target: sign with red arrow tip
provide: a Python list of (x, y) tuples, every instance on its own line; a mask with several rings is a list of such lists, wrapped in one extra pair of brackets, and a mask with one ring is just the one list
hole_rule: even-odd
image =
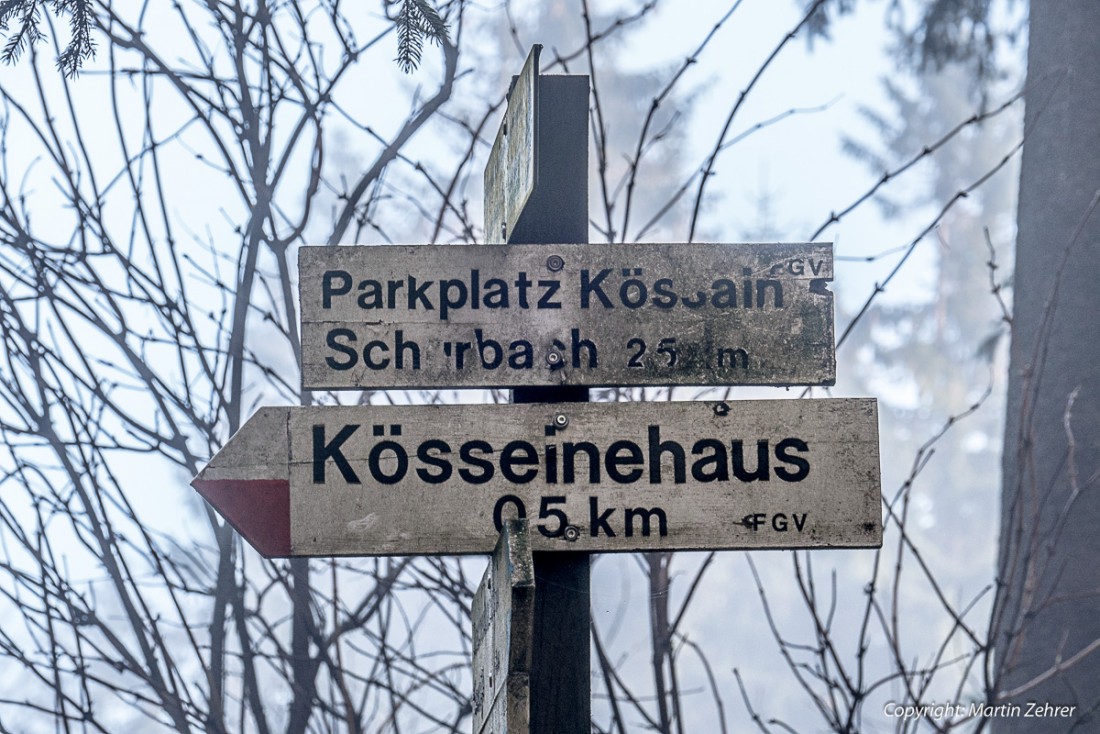
[(595, 552), (673, 550), (830, 547), (878, 547), (881, 542), (877, 413), (874, 399), (765, 400), (761, 401), (421, 406), (348, 406), (264, 408), (254, 415), (209, 462), (192, 484), (264, 556), (298, 556), (457, 554), (491, 552), (504, 522), (517, 516), (529, 519), (532, 549)]

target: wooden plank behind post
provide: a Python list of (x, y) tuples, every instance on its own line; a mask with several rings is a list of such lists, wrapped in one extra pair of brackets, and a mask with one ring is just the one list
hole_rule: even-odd
[(473, 734), (525, 734), (529, 733), (531, 640), (536, 591), (527, 524), (525, 520), (510, 520), (503, 525), (494, 553), (473, 600)]
[[(531, 732), (535, 734), (586, 734), (591, 731), (590, 670), (590, 557), (584, 553), (544, 553), (534, 553), (534, 570), (541, 593), (536, 595), (531, 681)], [(586, 243), (588, 239), (588, 126), (589, 76), (537, 76), (539, 47), (535, 46), (529, 57), (537, 77), (531, 96), (536, 118), (536, 185), (514, 227), (502, 232), (506, 244)], [(588, 389), (581, 386), (524, 388), (513, 390), (514, 403), (554, 402), (588, 402)], [(489, 220), (493, 215), (486, 206), (486, 231), (491, 238), (501, 231), (503, 223)], [(499, 172), (486, 169), (486, 189)]]

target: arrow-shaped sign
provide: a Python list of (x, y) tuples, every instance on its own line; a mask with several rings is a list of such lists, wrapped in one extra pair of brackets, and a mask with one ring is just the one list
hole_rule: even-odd
[(214, 457), (192, 482), (192, 486), (258, 551), (267, 557), (283, 557), (292, 555), (291, 533), (290, 484), (287, 425), (290, 408), (260, 408)]
[(766, 401), (423, 406), (344, 406), (262, 409), (243, 426), (192, 483), (250, 543), (267, 556), (393, 555), (490, 553), (507, 518), (528, 518), (533, 549), (589, 552), (752, 548), (875, 547), (882, 543), (876, 402), (870, 398)]

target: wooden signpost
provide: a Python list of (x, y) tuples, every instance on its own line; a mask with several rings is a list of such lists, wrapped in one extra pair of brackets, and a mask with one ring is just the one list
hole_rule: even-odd
[(303, 353), (303, 386), (308, 389), (357, 389), (391, 387), (455, 387), (703, 385), (832, 385), (835, 381), (831, 244), (645, 244), (559, 245), (303, 247), (299, 255)]
[(192, 482), (195, 487), (259, 552), (272, 557), (494, 553), (474, 603), (474, 734), (586, 734), (590, 731), (589, 554), (596, 552), (882, 546), (877, 407), (874, 399), (588, 403), (588, 386), (761, 385), (832, 385), (835, 380), (831, 245), (818, 243), (746, 245), (657, 244), (587, 245), (587, 76), (540, 76), (536, 45), (509, 90), (508, 106), (485, 171), (486, 246), (302, 247), (299, 260), (303, 389), (514, 387), (514, 405), (265, 407), (247, 421)]

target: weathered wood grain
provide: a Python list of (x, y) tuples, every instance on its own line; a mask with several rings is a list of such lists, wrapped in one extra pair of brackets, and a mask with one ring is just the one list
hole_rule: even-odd
[(514, 230), (528, 200), (535, 189), (538, 176), (538, 132), (540, 87), (539, 58), (542, 46), (535, 44), (532, 48), (519, 75), (514, 78), (508, 97), (506, 110), (485, 169), (485, 218), (486, 240), (491, 243), (507, 243), (507, 234)]
[(473, 697), (473, 734), (529, 734), (531, 653), (534, 616), (535, 577), (527, 523), (523, 520), (512, 520), (504, 524), (491, 560), (473, 600), (472, 611), (474, 692)]
[(304, 389), (455, 387), (707, 385), (829, 385), (835, 382), (833, 295), (827, 286), (833, 277), (833, 256), (830, 244), (593, 244), (579, 245), (303, 247), (299, 256), (302, 321), (302, 379)]
[[(195, 480), (211, 496), (221, 496), (264, 479), (285, 477), (289, 490), (289, 554), (313, 556), (489, 553), (497, 540), (497, 523), (523, 513), (530, 520), (532, 549), (592, 552), (671, 550), (836, 547), (878, 547), (881, 533), (877, 406), (873, 398), (765, 401), (352, 407), (269, 408), (244, 426)], [(249, 537), (248, 516), (238, 514), (235, 524)]]

